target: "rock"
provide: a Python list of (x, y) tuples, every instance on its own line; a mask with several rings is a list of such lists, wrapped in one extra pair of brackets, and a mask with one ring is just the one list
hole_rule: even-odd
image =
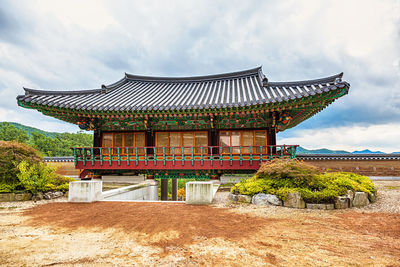
[(354, 207), (361, 207), (365, 206), (369, 204), (368, 195), (367, 193), (363, 192), (355, 192), (354, 196), (353, 203), (352, 203)]
[(335, 204), (334, 205), (336, 209), (346, 209), (350, 207), (350, 199), (346, 196), (340, 196), (335, 200)]
[(288, 196), (287, 194), (286, 198), (283, 203), (285, 207), (298, 208), (305, 208), (305, 203), (300, 194), (301, 193), (295, 192), (297, 193), (288, 193)]
[(233, 201), (238, 201), (238, 195), (236, 194), (230, 193), (230, 199)]
[(238, 199), (237, 201), (246, 203), (250, 203), (252, 201), (252, 197), (247, 195), (243, 195), (239, 194), (238, 196), (237, 194)]
[(48, 200), (51, 199), (53, 199), (58, 198), (63, 196), (63, 193), (61, 191), (57, 191), (55, 192), (48, 192), (44, 194), (44, 198)]
[(326, 209), (326, 205), (324, 204), (320, 204), (306, 203), (306, 208), (309, 209), (324, 209), (324, 210)]
[(267, 200), (266, 195), (267, 194), (261, 193), (257, 194), (252, 197), (252, 199), (251, 203), (255, 205), (262, 206), (270, 205), (269, 204)]
[(270, 194), (267, 194), (267, 201), (271, 204), (277, 206), (281, 206), (283, 205), (282, 201), (278, 198), (278, 196)]
[(42, 192), (38, 192), (37, 194), (32, 197), (32, 200), (36, 201), (41, 200), (44, 198), (43, 193)]
[(332, 210), (334, 209), (334, 205), (332, 204), (318, 204), (306, 203), (306, 207), (307, 209), (311, 209), (328, 210)]
[(348, 190), (347, 193), (346, 197), (349, 198), (349, 207), (350, 207), (354, 206), (352, 205), (354, 197), (354, 192), (352, 190)]
[(374, 203), (376, 200), (376, 194), (375, 194), (371, 193), (373, 194), (368, 194), (368, 198), (371, 203)]
[(280, 206), (282, 205), (282, 201), (275, 195), (269, 194), (260, 193), (253, 196), (251, 203), (260, 206), (273, 205)]
[(0, 202), (7, 202), (14, 201), (15, 195), (14, 193), (1, 193), (0, 196)]
[(32, 194), (30, 193), (16, 193), (15, 196), (15, 201), (26, 201), (31, 199), (32, 198)]

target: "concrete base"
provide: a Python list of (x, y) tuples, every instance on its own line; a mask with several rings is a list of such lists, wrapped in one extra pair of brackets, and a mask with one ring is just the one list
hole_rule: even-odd
[(147, 181), (140, 184), (123, 187), (103, 192), (102, 195), (104, 200), (108, 201), (119, 200), (139, 200), (158, 201), (158, 181), (152, 180), (154, 181)]
[(199, 181), (195, 181), (193, 182), (187, 182), (186, 185), (186, 199), (185, 203), (188, 204), (211, 204), (215, 194), (218, 189), (219, 185), (218, 183)]
[(71, 202), (84, 202), (88, 203), (97, 201), (102, 200), (102, 181), (91, 180), (89, 181), (80, 181), (70, 182), (69, 185), (68, 201)]

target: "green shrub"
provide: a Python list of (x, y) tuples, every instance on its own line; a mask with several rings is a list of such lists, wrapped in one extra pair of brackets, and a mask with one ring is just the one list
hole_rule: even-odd
[(243, 194), (252, 196), (259, 193), (274, 194), (278, 196), (281, 200), (285, 200), (286, 196), (290, 193), (299, 192), (303, 199), (308, 203), (332, 203), (338, 196), (346, 194), (348, 190), (365, 192), (369, 194), (375, 194), (376, 190), (373, 183), (368, 177), (352, 173), (341, 172), (321, 173), (314, 167), (300, 162), (296, 160), (285, 160), (277, 159), (262, 165), (257, 173), (251, 178), (236, 184), (231, 188), (231, 192)]
[(16, 190), (16, 185), (14, 184), (6, 184), (2, 183), (1, 185), (0, 183), (0, 193), (7, 193), (14, 192), (15, 188)]
[(0, 141), (0, 184), (4, 184), (13, 185), (20, 184), (17, 176), (18, 170), (17, 166), (21, 161), (25, 161), (30, 164), (34, 164), (42, 161), (42, 158), (38, 152), (33, 148), (28, 145), (16, 142)]
[(76, 179), (65, 177), (55, 173), (55, 167), (45, 164), (41, 162), (34, 164), (30, 164), (24, 160), (18, 164), (18, 168), (19, 172), (17, 176), (22, 186), (28, 191), (29, 191), (35, 195), (39, 192), (45, 192), (55, 190), (68, 191), (69, 181), (73, 181)]

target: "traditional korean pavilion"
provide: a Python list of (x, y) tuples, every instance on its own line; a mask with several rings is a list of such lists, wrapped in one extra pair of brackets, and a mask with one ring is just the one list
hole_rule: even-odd
[(144, 173), (149, 178), (217, 178), (224, 172), (254, 172), (262, 162), (278, 157), (295, 157), (297, 145), (276, 144), (276, 133), (293, 127), (320, 111), (340, 97), (348, 93), (350, 84), (342, 80), (343, 73), (320, 79), (292, 82), (270, 82), (259, 67), (242, 71), (215, 75), (177, 78), (173, 77), (154, 77), (125, 74), (121, 80), (109, 85), (102, 85), (100, 89), (73, 91), (49, 91), (24, 88), (26, 94), (17, 96), (19, 106), (38, 110), (45, 115), (78, 125), (81, 129), (94, 131), (94, 147), (72, 148), (76, 167), (82, 170), (81, 178), (92, 172), (94, 175)]

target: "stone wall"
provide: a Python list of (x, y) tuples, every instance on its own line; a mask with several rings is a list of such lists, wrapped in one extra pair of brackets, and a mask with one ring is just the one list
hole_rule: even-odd
[(74, 162), (73, 161), (71, 162), (47, 162), (47, 164), (50, 164), (57, 167), (57, 169), (56, 173), (57, 173), (64, 176), (76, 177), (79, 176), (79, 170), (75, 168)]
[(314, 166), (319, 168), (320, 170), (325, 171), (329, 169), (333, 171), (339, 171), (352, 172), (363, 175), (370, 176), (400, 176), (400, 160), (302, 160), (306, 163)]

